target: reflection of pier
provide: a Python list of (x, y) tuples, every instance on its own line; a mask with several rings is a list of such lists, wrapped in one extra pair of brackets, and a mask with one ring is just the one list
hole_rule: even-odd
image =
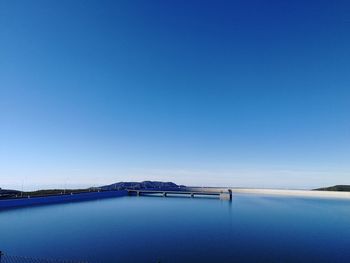
[(217, 196), (221, 199), (226, 200), (231, 200), (232, 198), (232, 192), (230, 189), (226, 191), (216, 191), (218, 192), (212, 191), (183, 191), (173, 190), (175, 191), (169, 190), (156, 190), (138, 189), (140, 190), (132, 189), (127, 189), (129, 195), (135, 195), (140, 196), (144, 194), (145, 195), (159, 194), (165, 197), (169, 195), (183, 195), (192, 197), (199, 196)]

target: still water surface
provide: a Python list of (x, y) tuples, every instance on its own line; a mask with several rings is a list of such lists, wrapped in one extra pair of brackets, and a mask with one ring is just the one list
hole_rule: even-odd
[(260, 196), (256, 195), (234, 195), (232, 202), (221, 201), (216, 198), (150, 197), (123, 197), (93, 201), (42, 206), (0, 211), (0, 249), (10, 254), (15, 255), (50, 258), (87, 260), (93, 262), (272, 262), (350, 262), (350, 200), (305, 199), (301, 198)]

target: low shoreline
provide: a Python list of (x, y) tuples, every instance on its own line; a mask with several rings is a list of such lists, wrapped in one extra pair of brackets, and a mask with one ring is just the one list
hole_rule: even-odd
[(209, 191), (226, 191), (230, 189), (234, 195), (235, 193), (240, 194), (249, 194), (270, 195), (278, 195), (287, 196), (302, 197), (319, 198), (323, 198), (350, 199), (350, 192), (325, 191), (315, 190), (300, 190), (278, 189), (251, 188), (217, 187), (188, 187), (188, 189), (195, 190), (200, 190), (198, 189)]
[[(335, 199), (350, 199), (350, 192), (342, 192), (311, 190), (298, 190), (276, 189), (243, 188), (221, 187), (186, 187), (186, 191), (205, 192), (226, 192), (231, 189), (234, 198), (234, 194), (253, 194), (257, 195), (282, 196), (312, 198)], [(121, 190), (117, 191), (110, 191), (78, 193), (74, 194), (42, 196), (41, 197), (0, 199), (0, 209), (28, 206), (41, 205), (58, 203), (86, 201), (96, 199), (117, 197), (129, 195), (126, 190)]]
[(232, 192), (235, 193), (257, 194), (270, 195), (282, 195), (287, 196), (308, 197), (327, 198), (346, 199), (350, 199), (350, 192), (336, 192), (326, 191), (304, 190), (288, 190), (268, 189), (232, 189)]

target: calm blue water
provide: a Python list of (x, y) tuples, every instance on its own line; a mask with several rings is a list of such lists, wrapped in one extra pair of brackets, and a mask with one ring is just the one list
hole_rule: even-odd
[(88, 260), (92, 262), (300, 262), (350, 262), (350, 201), (340, 200), (310, 199), (248, 195), (234, 195), (232, 202), (201, 198), (123, 197), (93, 201), (16, 209), (0, 212), (0, 249), (10, 254), (37, 257)]

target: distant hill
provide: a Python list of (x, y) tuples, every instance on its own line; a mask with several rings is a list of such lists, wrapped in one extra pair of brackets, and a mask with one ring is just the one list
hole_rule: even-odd
[(100, 187), (101, 190), (118, 190), (133, 189), (137, 190), (142, 189), (155, 189), (170, 190), (174, 190), (185, 189), (186, 187), (182, 185), (178, 185), (172, 182), (149, 181), (144, 181), (142, 182), (120, 182)]
[(334, 186), (321, 188), (315, 189), (313, 190), (320, 191), (337, 191), (350, 192), (350, 185), (336, 185)]

